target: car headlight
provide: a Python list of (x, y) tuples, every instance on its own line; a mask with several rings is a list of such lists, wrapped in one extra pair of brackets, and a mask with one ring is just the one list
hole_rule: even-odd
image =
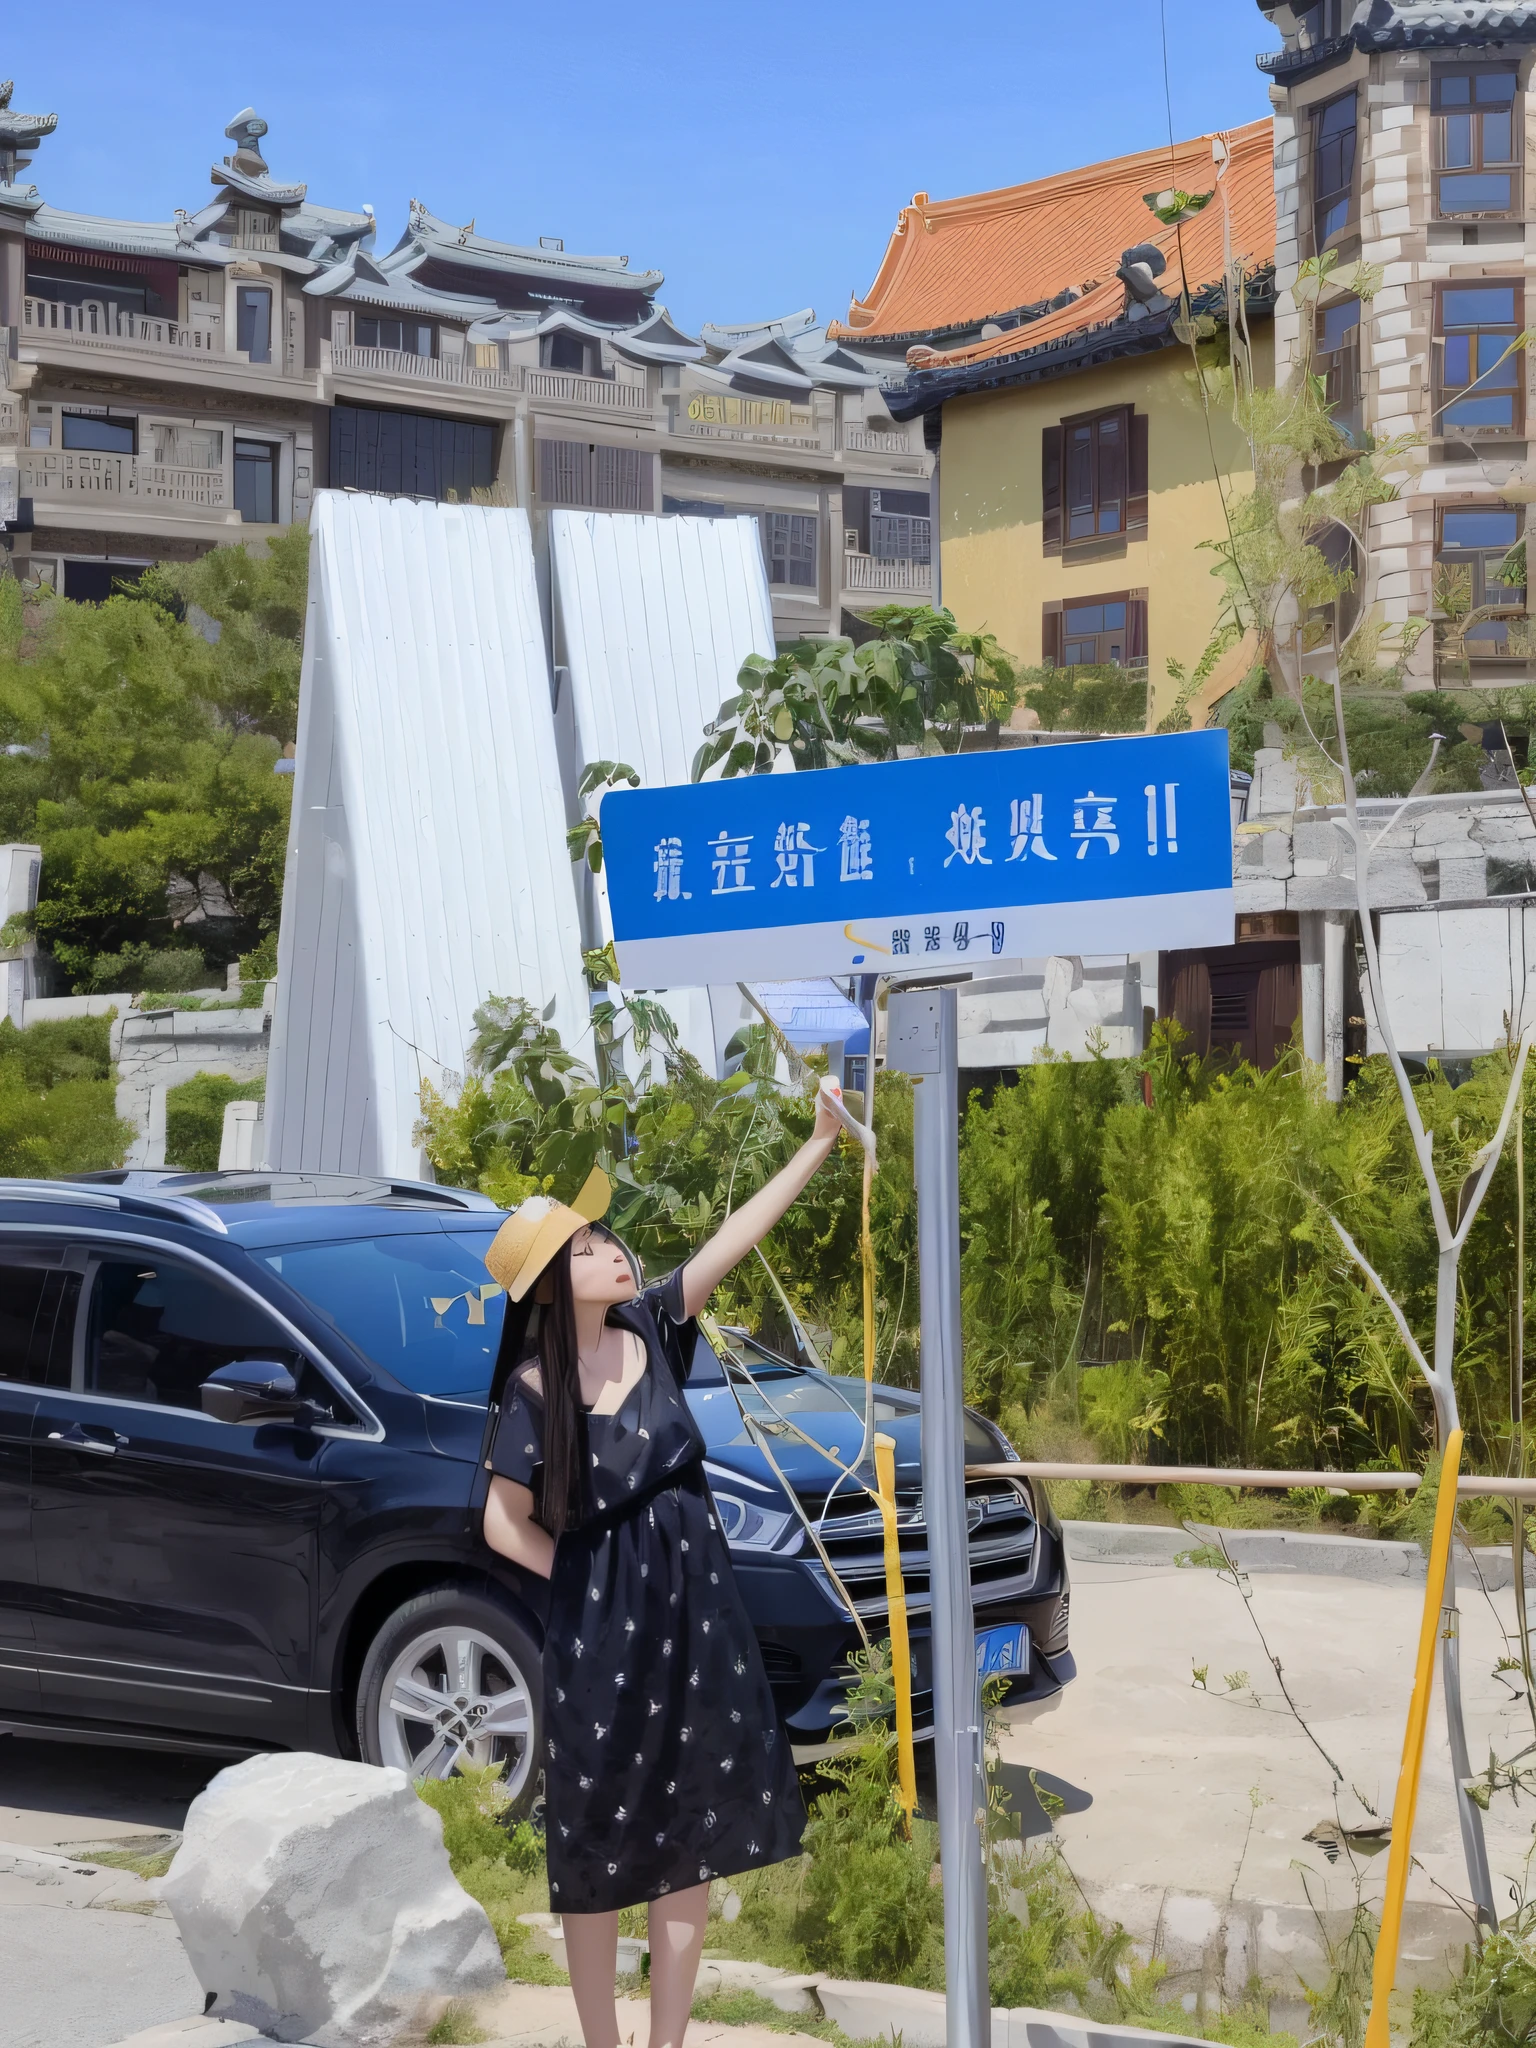
[(779, 1540), (792, 1520), (791, 1513), (761, 1508), (732, 1494), (715, 1491), (713, 1497), (724, 1534), (732, 1547), (753, 1550), (771, 1550)]

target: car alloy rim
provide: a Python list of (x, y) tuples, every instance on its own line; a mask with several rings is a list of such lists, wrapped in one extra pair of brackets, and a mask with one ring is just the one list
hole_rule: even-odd
[(512, 1796), (520, 1793), (532, 1769), (533, 1708), (529, 1688), (515, 1659), (490, 1637), (472, 1628), (444, 1626), (412, 1638), (385, 1673), (377, 1711), (379, 1752), (383, 1763), (401, 1768), (416, 1778), (445, 1778), (461, 1767), (503, 1766), (502, 1783)]

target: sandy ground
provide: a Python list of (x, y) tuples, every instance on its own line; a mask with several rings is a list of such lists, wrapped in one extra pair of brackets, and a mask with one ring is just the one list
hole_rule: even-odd
[[(1357, 1899), (1379, 1902), (1386, 1854), (1328, 1857), (1310, 1834), (1322, 1824), (1364, 1828), (1391, 1815), (1422, 1608), (1422, 1587), (1297, 1574), (1254, 1574), (1248, 1602), (1231, 1574), (1165, 1565), (1080, 1563), (1073, 1566), (1073, 1645), (1081, 1676), (1051, 1704), (1009, 1714), (1002, 1756), (1058, 1779), (1068, 1807), (1056, 1822), (1059, 1844), (1091, 1899), (1168, 1959), (1171, 1972), (1237, 1996), (1255, 1972), (1274, 1985), (1327, 1973), (1314, 1903), (1337, 1931)], [(1466, 1877), (1457, 1824), (1441, 1693), (1436, 1689), (1419, 1804), (1403, 1980), (1437, 1976), (1466, 1940)], [(1506, 1760), (1533, 1740), (1531, 1713), (1521, 1691), (1494, 1670), (1515, 1625), (1512, 1592), (1485, 1593), (1461, 1585), (1461, 1652), (1469, 1750), (1476, 1769), (1494, 1752)], [(1498, 1904), (1526, 1882), (1536, 1805), (1499, 1794), (1484, 1821)]]
[[(1008, 1714), (1002, 1753), (1016, 1785), (1029, 1768), (1066, 1800), (1055, 1836), (1090, 1899), (1168, 1961), (1173, 1991), (1240, 1996), (1257, 1973), (1276, 1990), (1270, 2012), (1278, 2024), (1299, 2016), (1299, 1977), (1317, 1981), (1327, 1970), (1321, 1926), (1340, 1929), (1359, 1895), (1373, 1905), (1380, 1895), (1385, 1855), (1328, 1857), (1310, 1834), (1321, 1825), (1366, 1826), (1391, 1814), (1422, 1596), (1416, 1586), (1297, 1574), (1253, 1574), (1250, 1607), (1229, 1575), (1162, 1564), (1074, 1564), (1073, 1640), (1081, 1675), (1053, 1704)], [(167, 1918), (121, 1911), (101, 1885), (25, 1857), (164, 1835), (211, 1772), (206, 1764), (123, 1751), (0, 1740), (0, 1841), (19, 1846), (0, 1875), (0, 1949), (7, 1965), (0, 2048), (103, 2048), (146, 2029), (191, 2048), (245, 2035), (194, 2021), (201, 1999)], [(1403, 1977), (1438, 1977), (1464, 1941), (1466, 1880), (1452, 1795), (1442, 1702), (1436, 1693), (1418, 1821)], [(1470, 1748), (1475, 1762), (1511, 1757), (1533, 1738), (1528, 1704), (1495, 1668), (1515, 1619), (1510, 1592), (1483, 1593), (1462, 1584), (1462, 1656)], [(509, 1986), (488, 2018), (496, 2040), (546, 2048), (579, 2038), (567, 1991)], [(1499, 1903), (1526, 1880), (1536, 1803), (1499, 1794), (1485, 1823)], [(731, 2028), (733, 2048), (781, 2048), (787, 2037)], [(1255, 1623), (1263, 1630), (1306, 1728), (1286, 1700)], [(626, 2008), (626, 2030), (645, 2043), (645, 2011)], [(696, 2029), (690, 2048), (704, 2048), (716, 2029)]]

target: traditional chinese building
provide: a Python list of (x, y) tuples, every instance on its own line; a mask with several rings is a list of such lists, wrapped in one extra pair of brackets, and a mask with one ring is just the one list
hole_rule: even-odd
[[(889, 398), (896, 419), (924, 419), (927, 445), (940, 448), (938, 490), (942, 596), (965, 627), (987, 627), (1027, 663), (1145, 670), (1155, 716), (1173, 694), (1165, 662), (1197, 660), (1218, 614), (1218, 593), (1198, 544), (1224, 533), (1223, 499), (1251, 484), (1249, 451), (1227, 408), (1202, 394), (1187, 341), (1177, 333), (1181, 290), (1195, 313), (1224, 305), (1228, 281), (1243, 296), (1255, 378), (1271, 377), (1270, 278), (1275, 245), (1270, 122), (1263, 122), (999, 190), (936, 201), (922, 192), (903, 208), (872, 286), (831, 332), (845, 346), (908, 365), (907, 387)], [(1147, 202), (1168, 187), (1211, 198), (1184, 222), (1164, 223)]]
[(159, 223), (63, 212), (23, 175), (57, 119), (11, 112), (9, 85), (0, 92), (0, 331), (7, 371), (0, 392), (0, 539), (15, 569), (75, 597), (98, 598), (152, 560), (190, 558), (223, 541), (260, 539), (306, 516), (320, 486), (438, 499), (487, 493), (541, 515), (556, 506), (755, 517), (759, 524), (779, 637), (840, 630), (878, 603), (929, 596), (928, 456), (920, 421), (896, 422), (883, 397), (901, 367), (830, 337), (809, 310), (783, 319), (681, 333), (659, 299), (664, 277), (621, 256), (571, 254), (556, 235), (514, 245), (442, 220), (415, 201), (399, 241), (384, 248), (371, 208), (317, 205), (304, 183), (273, 173), (264, 153), (267, 124), (247, 108), (225, 130), (232, 151), (212, 166), (207, 202)]

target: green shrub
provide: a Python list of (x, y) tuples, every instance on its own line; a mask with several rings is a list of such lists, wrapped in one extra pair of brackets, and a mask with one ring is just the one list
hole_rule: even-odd
[(1022, 698), (1046, 729), (1093, 732), (1140, 733), (1146, 729), (1148, 698), (1148, 673), (1106, 664), (1022, 670), (1020, 677)]
[(55, 1178), (122, 1164), (134, 1128), (116, 1115), (114, 1087), (110, 1080), (78, 1079), (65, 1081), (46, 1091), (30, 1086), (21, 1059), (0, 1056), (0, 1176)]
[(220, 1074), (202, 1073), (168, 1091), (166, 1099), (166, 1161), (189, 1171), (213, 1171), (218, 1167), (225, 1106), (232, 1101), (264, 1099), (263, 1080), (239, 1080)]
[(277, 933), (275, 929), (268, 932), (254, 950), (240, 957), (238, 964), (241, 982), (264, 983), (273, 979), (277, 972)]
[(27, 1085), (46, 1091), (67, 1080), (108, 1080), (111, 1074), (110, 1045), (112, 1014), (106, 1016), (45, 1020), (20, 1029), (8, 1018), (0, 1019), (0, 1060), (18, 1060)]
[(86, 993), (173, 993), (212, 985), (211, 971), (201, 950), (188, 947), (156, 948), (147, 943), (133, 943), (114, 953), (97, 954), (86, 972), (77, 977)]
[(894, 1697), (887, 1644), (853, 1660), (859, 1675), (848, 1697), (849, 1726), (861, 1732), (856, 1747), (820, 1768), (827, 1789), (811, 1802), (804, 1843), (808, 1856), (796, 1933), (812, 1966), (843, 1978), (878, 1980), (935, 1988), (943, 1986), (943, 1893), (934, 1880), (938, 1832), (931, 1822), (914, 1819), (909, 1840), (896, 1796), (895, 1741), (887, 1720)]
[(1411, 2048), (1530, 2048), (1536, 2041), (1536, 1952), (1529, 1938), (1532, 1911), (1527, 1907), (1505, 1931), (1485, 1940), (1480, 1950), (1465, 1950), (1461, 1973), (1443, 1993), (1418, 1989), (1413, 2000)]

